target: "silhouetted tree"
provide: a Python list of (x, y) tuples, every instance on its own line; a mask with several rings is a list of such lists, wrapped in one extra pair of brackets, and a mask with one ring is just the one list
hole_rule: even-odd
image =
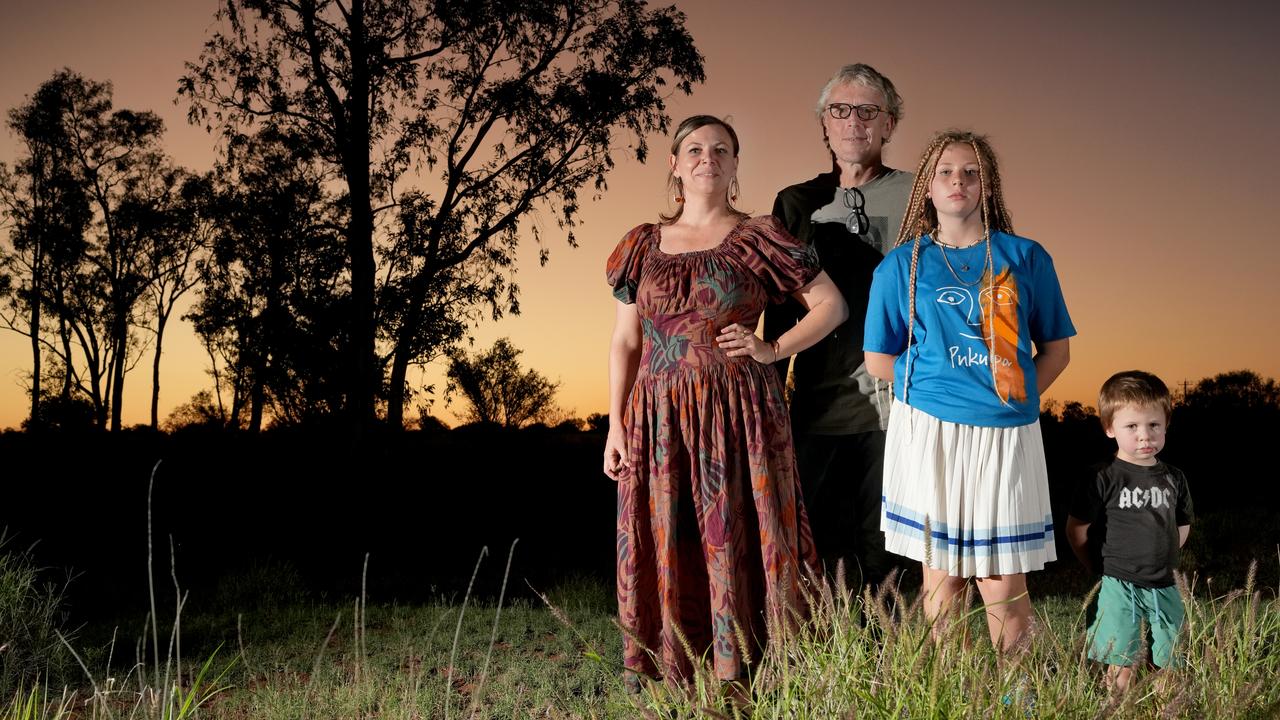
[(1256, 449), (1264, 447), (1265, 439), (1280, 434), (1280, 389), (1274, 379), (1265, 378), (1250, 370), (1237, 370), (1202, 379), (1190, 388), (1175, 408), (1167, 445), (1160, 457), (1168, 458), (1187, 472), (1198, 509), (1243, 508), (1275, 510), (1280, 494), (1271, 475), (1258, 464)]
[(1263, 411), (1280, 412), (1280, 388), (1274, 379), (1266, 378), (1251, 370), (1239, 370), (1222, 373), (1199, 381), (1185, 394), (1180, 404), (1187, 409), (1215, 411), (1224, 413), (1244, 411)]
[(206, 389), (199, 391), (186, 402), (178, 405), (170, 413), (164, 422), (164, 430), (171, 432), (192, 428), (222, 428), (226, 426), (227, 420), (222, 410), (215, 401), (212, 391)]
[[(130, 353), (136, 347), (131, 333), (136, 307), (150, 280), (140, 266), (144, 245), (152, 228), (148, 224), (129, 221), (127, 215), (131, 208), (153, 203), (155, 194), (169, 187), (172, 168), (158, 147), (164, 124), (155, 113), (112, 108), (112, 85), (88, 80), (68, 70), (59, 71), (50, 82), (63, 86), (68, 108), (63, 120), (79, 175), (94, 210), (91, 241), (86, 258), (91, 267), (89, 290), (102, 299), (97, 318), (101, 324), (102, 351), (93, 353), (101, 364), (90, 361), (91, 393), (101, 423), (109, 405), (111, 430), (120, 430), (125, 373), (131, 368)], [(99, 388), (98, 374), (105, 378), (105, 386)]]
[(150, 416), (150, 428), (159, 430), (160, 368), (166, 328), (178, 301), (199, 282), (196, 263), (208, 248), (216, 220), (213, 215), (212, 182), (209, 176), (197, 177), (175, 169), (164, 176), (166, 186), (148, 201), (136, 206), (138, 221), (147, 225), (140, 263), (144, 275), (149, 281), (146, 287), (147, 313), (151, 319), (149, 327), (155, 337), (152, 367), (152, 386)]
[[(24, 104), (9, 111), (7, 125), (17, 136), (26, 153), (16, 161), (12, 170), (0, 162), (0, 220), (8, 230), (6, 245), (0, 245), (0, 297), (5, 302), (0, 317), (3, 326), (26, 336), (30, 341), (32, 360), (29, 415), (25, 425), (30, 429), (42, 428), (41, 405), (46, 393), (42, 384), (44, 343), (45, 306), (58, 304), (59, 279), (78, 263), (84, 248), (84, 237), (91, 215), (87, 198), (75, 174), (64, 125), (61, 120), (66, 111), (65, 95), (56, 84), (45, 84)], [(74, 384), (70, 372), (63, 372), (59, 396), (69, 403)]]
[(448, 395), (459, 391), (467, 404), (463, 416), (469, 422), (494, 423), (507, 427), (519, 427), (532, 422), (545, 420), (557, 411), (554, 401), (555, 393), (559, 385), (534, 370), (523, 370), (519, 363), (520, 350), (516, 349), (507, 338), (501, 338), (487, 351), (469, 357), (464, 353), (456, 353), (451, 357), (447, 375), (449, 380)]
[[(24, 120), (23, 134), (45, 145), (59, 144), (57, 178), (70, 177), (86, 200), (90, 215), (86, 240), (53, 277), (46, 268), (40, 268), (41, 305), (55, 314), (59, 341), (45, 346), (60, 359), (68, 374), (68, 384), (76, 386), (92, 400), (99, 426), (106, 426), (108, 411), (112, 430), (119, 430), (124, 378), (138, 349), (132, 333), (138, 301), (150, 281), (138, 266), (151, 228), (138, 210), (154, 201), (153, 193), (166, 186), (173, 171), (157, 145), (164, 127), (154, 113), (112, 108), (111, 84), (94, 82), (64, 68), (43, 84), (33, 100), (15, 112)], [(47, 219), (45, 226), (55, 234), (74, 235), (83, 224), (84, 204), (67, 190), (69, 204), (62, 219)], [(79, 359), (73, 353), (72, 344), (79, 348)]]
[[(344, 235), (351, 286), (347, 410), (358, 431), (374, 420), (376, 393), (382, 382), (376, 338), (380, 316), (393, 324), (383, 328), (392, 355), (387, 417), (392, 426), (402, 426), (407, 368), (429, 353), (421, 327), (431, 314), (441, 272), (480, 259), (468, 273), (488, 288), (494, 314), (516, 310), (517, 287), (508, 280), (521, 217), (538, 207), (546, 208), (562, 228), (574, 225), (584, 185), (602, 193), (621, 129), (632, 133), (635, 156), (645, 159), (645, 134), (667, 129), (662, 87), (670, 81), (684, 93), (703, 78), (702, 61), (675, 8), (650, 9), (640, 0), (387, 0), (228, 0), (216, 16), (223, 22), (181, 82), (179, 92), (191, 99), (191, 119), (230, 134), (264, 118), (308, 138), (344, 181), (349, 209)], [(430, 202), (419, 204), (418, 259), (386, 299), (398, 305), (380, 313), (375, 306), (378, 251), (374, 240), (376, 211), (394, 205), (394, 185), (404, 174), (425, 169), (439, 177)]]
[(1099, 420), (1096, 410), (1092, 407), (1081, 403), (1077, 401), (1067, 401), (1063, 406), (1061, 416), (1063, 423), (1079, 423), (1081, 424), (1092, 423), (1096, 424)]
[(590, 413), (585, 420), (586, 424), (588, 430), (594, 432), (607, 432), (609, 426), (608, 419), (608, 415), (604, 413)]
[(571, 417), (560, 421), (553, 426), (552, 429), (561, 432), (578, 432), (583, 431), (586, 426), (585, 419)]
[[(379, 289), (380, 322), (386, 335), (396, 328), (406, 330), (393, 347), (398, 348), (417, 365), (424, 365), (434, 359), (456, 352), (471, 326), (480, 319), (482, 305), (497, 303), (497, 284), (489, 281), (479, 262), (455, 264), (427, 272), (423, 269), (424, 257), (430, 254), (427, 245), (433, 201), (416, 191), (411, 191), (399, 196), (395, 228), (390, 234), (382, 264), (384, 280)], [(388, 419), (392, 421), (403, 411), (395, 408), (412, 398), (413, 392), (403, 380), (403, 375), (393, 370), (393, 378), (399, 377), (401, 382), (392, 382), (389, 393), (401, 392), (399, 403), (389, 399)], [(416, 284), (426, 278), (428, 289), (419, 302), (414, 299)]]
[(326, 177), (305, 142), (270, 125), (255, 135), (234, 137), (228, 145), (226, 159), (215, 169), (215, 214), (220, 220), (211, 237), (211, 255), (197, 264), (202, 281), (198, 302), (188, 315), (211, 352), (220, 399), (223, 384), (230, 390), (232, 401), (227, 417), (236, 424), (247, 409), (247, 429), (260, 430), (268, 410), (276, 422), (295, 423), (312, 421), (340, 410), (344, 388), (340, 373), (344, 322), (349, 287), (343, 272), (343, 255), (336, 237), (344, 220), (340, 206), (324, 189)]
[(66, 389), (64, 384), (66, 373), (58, 356), (51, 354), (42, 366), (46, 373), (44, 380), (41, 384), (40, 412), (37, 418), (25, 418), (19, 427), (26, 432), (42, 431), (82, 432), (98, 428), (94, 405), (86, 395), (77, 388)]

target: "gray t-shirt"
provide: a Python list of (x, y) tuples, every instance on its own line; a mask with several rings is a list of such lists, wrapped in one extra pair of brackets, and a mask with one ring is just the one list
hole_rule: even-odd
[[(858, 237), (885, 256), (894, 247), (906, 208), (913, 180), (913, 174), (903, 171), (891, 169), (883, 175), (857, 188), (865, 197), (865, 210), (870, 221), (870, 231)], [(811, 222), (816, 223), (834, 222), (843, 226), (850, 212), (845, 203), (845, 191), (841, 188), (835, 188), (832, 201), (812, 213)]]

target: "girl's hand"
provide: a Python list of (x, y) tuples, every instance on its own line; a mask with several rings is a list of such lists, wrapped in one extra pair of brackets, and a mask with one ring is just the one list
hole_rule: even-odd
[(722, 329), (716, 339), (721, 349), (725, 351), (727, 356), (732, 357), (748, 356), (760, 363), (768, 364), (777, 361), (775, 346), (759, 338), (750, 330), (741, 324), (736, 323)]
[(621, 427), (616, 427), (611, 424), (607, 437), (604, 454), (604, 473), (614, 481), (618, 481), (630, 475), (632, 467), (627, 450), (626, 436)]

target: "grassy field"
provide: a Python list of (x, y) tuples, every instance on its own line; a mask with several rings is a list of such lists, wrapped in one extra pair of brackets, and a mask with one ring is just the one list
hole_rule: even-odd
[(237, 607), (213, 597), (202, 607), (192, 604), (172, 627), (138, 621), (133, 628), (84, 628), (77, 643), (86, 681), (80, 689), (20, 688), (0, 710), (0, 717), (18, 720), (158, 718), (272, 719), (277, 718), (948, 718), (1006, 717), (1265, 718), (1280, 715), (1280, 609), (1275, 588), (1255, 588), (1251, 578), (1232, 591), (1216, 592), (1199, 584), (1181, 586), (1188, 603), (1185, 667), (1146, 675), (1124, 696), (1107, 695), (1096, 668), (1084, 660), (1085, 593), (1071, 588), (1072, 580), (1043, 579), (1036, 601), (1040, 624), (1027, 651), (1017, 658), (998, 658), (990, 649), (980, 608), (974, 608), (935, 643), (912, 593), (851, 597), (820, 591), (813, 599), (815, 619), (753, 660), (753, 680), (749, 688), (730, 688), (703, 674), (686, 690), (648, 684), (639, 695), (627, 695), (620, 680), (620, 632), (614, 624), (612, 587), (594, 580), (568, 580), (536, 598), (527, 587), (516, 601), (475, 603), (461, 594), (417, 606), (316, 600), (282, 582), (247, 601), (236, 593)]

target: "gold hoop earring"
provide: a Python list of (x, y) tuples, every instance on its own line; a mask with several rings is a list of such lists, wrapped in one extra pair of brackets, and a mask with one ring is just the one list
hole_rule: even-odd
[(739, 195), (740, 189), (740, 185), (736, 176), (731, 181), (729, 188), (729, 200), (731, 204), (736, 201)]
[(682, 182), (679, 177), (674, 178), (675, 192), (674, 201), (679, 204), (684, 203), (685, 199), (683, 195), (683, 191)]

